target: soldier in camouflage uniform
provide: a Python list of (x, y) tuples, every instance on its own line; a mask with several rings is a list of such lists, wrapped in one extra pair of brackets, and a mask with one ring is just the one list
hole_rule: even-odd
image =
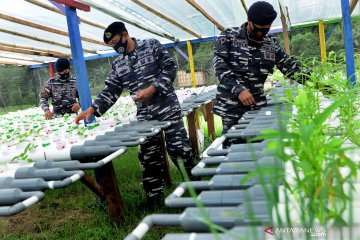
[[(76, 83), (76, 79), (69, 74), (70, 68), (70, 61), (66, 58), (61, 58), (56, 61), (55, 67), (57, 72), (56, 76), (48, 80), (46, 85), (43, 90), (40, 94), (40, 106), (43, 110), (47, 119), (49, 119), (54, 115), (62, 115), (66, 113), (77, 113), (80, 108), (80, 104), (76, 100), (76, 98), (79, 99), (78, 94)], [(48, 101), (50, 98), (53, 106), (53, 112), (50, 111)]]
[[(122, 22), (114, 22), (104, 31), (104, 42), (113, 47), (115, 51), (121, 54), (118, 58), (114, 60), (111, 71), (105, 81), (105, 88), (97, 97), (89, 109), (79, 114), (75, 121), (78, 125), (80, 119), (88, 119), (92, 114), (99, 116), (105, 113), (117, 100), (120, 96), (124, 88), (128, 88), (137, 106), (137, 118), (141, 121), (152, 120), (171, 121), (171, 125), (165, 132), (165, 139), (168, 152), (173, 162), (177, 166), (177, 158), (180, 157), (184, 162), (185, 168), (190, 177), (191, 170), (194, 166), (194, 162), (191, 145), (182, 121), (180, 105), (173, 86), (173, 82), (176, 76), (177, 67), (174, 61), (170, 58), (169, 54), (159, 42), (155, 39), (140, 40), (129, 37), (127, 30)], [(161, 159), (161, 153), (159, 145), (159, 136), (149, 139), (140, 146), (139, 159), (144, 169), (143, 174), (143, 184), (148, 200), (154, 202), (158, 201), (163, 195), (163, 189), (165, 184), (164, 175), (165, 167)]]
[(250, 6), (248, 13), (248, 22), (244, 23), (241, 27), (228, 28), (221, 32), (214, 47), (214, 57), (213, 62), (216, 75), (220, 83), (217, 88), (218, 92), (214, 103), (213, 112), (222, 117), (223, 127), (224, 134), (231, 126), (237, 123), (244, 113), (254, 108), (258, 108), (266, 105), (266, 97), (264, 93), (264, 83), (268, 75), (272, 73), (275, 65), (282, 73), (291, 78), (297, 73), (297, 81), (301, 82), (306, 79), (306, 75), (300, 73), (300, 64), (295, 58), (288, 56), (280, 46), (278, 41), (273, 35), (267, 35), (272, 23), (275, 19), (277, 14), (272, 5), (263, 1), (259, 1)]

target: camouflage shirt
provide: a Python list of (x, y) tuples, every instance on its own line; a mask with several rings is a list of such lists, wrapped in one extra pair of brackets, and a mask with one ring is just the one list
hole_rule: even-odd
[(273, 69), (276, 64), (278, 69), (288, 77), (292, 77), (296, 73), (300, 73), (300, 64), (295, 58), (288, 56), (280, 46), (276, 38), (271, 35), (267, 35), (264, 39), (264, 43), (257, 46), (251, 41), (249, 41), (246, 28), (247, 22), (240, 27), (226, 28), (218, 37), (214, 47), (214, 57), (213, 61), (215, 73), (220, 82), (217, 88), (218, 92), (214, 103), (213, 112), (221, 116), (239, 117), (250, 108), (246, 107), (238, 100), (238, 96), (241, 91), (246, 89), (251, 92), (256, 102), (257, 107), (266, 105), (266, 97), (264, 93), (264, 83), (268, 75), (273, 73)]
[(73, 113), (71, 109), (74, 103), (77, 103), (76, 98), (78, 98), (78, 93), (77, 88), (76, 81), (75, 77), (71, 76), (67, 82), (60, 80), (58, 74), (56, 76), (48, 80), (46, 85), (40, 94), (40, 106), (44, 111), (49, 109), (48, 101), (50, 98), (53, 106), (53, 113), (56, 114)]
[(105, 87), (93, 102), (92, 106), (95, 110), (95, 116), (99, 116), (105, 113), (117, 100), (121, 94), (124, 88), (129, 89), (131, 95), (135, 95), (138, 91), (146, 88), (152, 85), (157, 89), (154, 95), (146, 102), (140, 103), (136, 101), (137, 109), (137, 117), (141, 120), (178, 120), (181, 116), (181, 109), (172, 84), (176, 76), (177, 66), (169, 54), (160, 43), (157, 39), (135, 40), (134, 38), (136, 45), (135, 50), (127, 55), (121, 55), (113, 61), (112, 69), (105, 81)]

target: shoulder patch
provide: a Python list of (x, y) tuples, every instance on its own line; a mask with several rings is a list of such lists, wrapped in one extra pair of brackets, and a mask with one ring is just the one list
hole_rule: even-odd
[(45, 86), (44, 89), (44, 91), (48, 92), (46, 93), (51, 93), (51, 88), (49, 86)]

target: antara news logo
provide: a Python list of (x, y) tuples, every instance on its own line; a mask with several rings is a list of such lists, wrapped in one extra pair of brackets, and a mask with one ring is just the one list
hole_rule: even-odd
[(326, 229), (321, 227), (312, 227), (308, 228), (302, 227), (292, 227), (288, 228), (282, 227), (275, 227), (271, 226), (271, 227), (265, 229), (264, 232), (271, 235), (278, 236), (285, 234), (308, 234), (308, 236), (313, 237), (326, 237)]

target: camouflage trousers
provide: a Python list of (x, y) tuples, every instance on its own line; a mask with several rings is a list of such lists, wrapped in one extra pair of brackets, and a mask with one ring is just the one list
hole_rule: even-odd
[[(160, 146), (161, 137), (161, 133), (151, 138), (148, 138), (145, 142), (140, 145), (139, 160), (143, 167), (143, 176), (142, 183), (148, 199), (159, 199), (163, 197), (163, 189), (165, 186), (165, 175), (166, 167), (163, 161), (163, 153)], [(173, 163), (179, 168), (177, 160), (182, 160), (185, 168), (188, 175), (191, 176), (191, 169), (195, 166), (191, 143), (187, 135), (182, 119), (176, 121), (172, 121), (171, 125), (168, 129), (164, 130), (167, 151)]]
[[(242, 117), (224, 116), (223, 115), (222, 120), (223, 129), (222, 134), (223, 134), (227, 133), (230, 128), (238, 123), (238, 122), (241, 118)], [(241, 143), (241, 141), (239, 142), (238, 140), (232, 139), (226, 139), (223, 143), (223, 148), (227, 148), (228, 147), (232, 144), (239, 143)]]

